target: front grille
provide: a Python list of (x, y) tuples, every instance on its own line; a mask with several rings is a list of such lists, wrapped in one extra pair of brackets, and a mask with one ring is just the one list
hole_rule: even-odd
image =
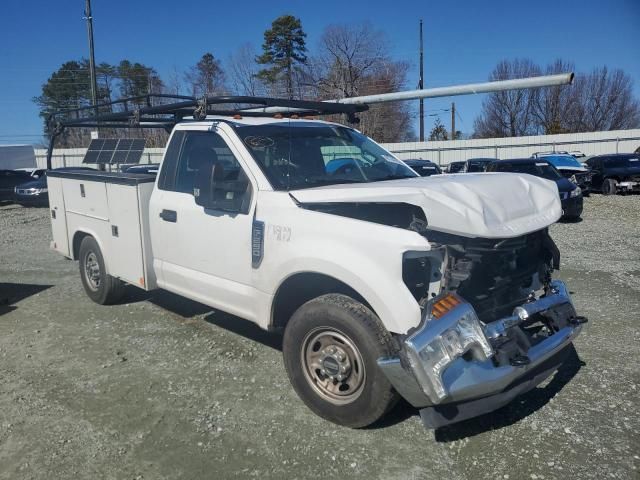
[(553, 256), (547, 242), (552, 242), (545, 230), (519, 237), (500, 241), (486, 239), (469, 242), (463, 249), (452, 249), (452, 263), (449, 270), (448, 289), (456, 292), (472, 304), (481, 320), (487, 322), (511, 314), (514, 307), (525, 302), (532, 291), (541, 287), (541, 282), (548, 280), (551, 261)]

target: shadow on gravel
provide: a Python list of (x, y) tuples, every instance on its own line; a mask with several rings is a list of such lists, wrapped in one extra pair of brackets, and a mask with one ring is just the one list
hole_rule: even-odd
[(500, 409), (490, 413), (452, 425), (441, 428), (435, 431), (435, 439), (439, 442), (450, 442), (477, 435), (487, 431), (496, 430), (513, 424), (523, 419), (544, 406), (575, 376), (582, 366), (587, 365), (578, 357), (576, 349), (572, 346), (568, 357), (549, 383), (543, 387), (538, 387), (514, 399), (511, 403)]
[(244, 337), (248, 339), (262, 344), (275, 350), (282, 351), (282, 335), (275, 332), (270, 332), (262, 329), (253, 323), (238, 317), (222, 312), (214, 312), (204, 318), (207, 322)]
[(577, 217), (579, 218), (561, 218), (559, 222), (559, 223), (568, 224), (577, 224), (583, 222), (583, 218), (581, 217)]
[(14, 283), (8, 283), (0, 282), (0, 316), (18, 308), (12, 305), (22, 300), (49, 288), (53, 285), (24, 284)]
[(141, 301), (149, 301), (159, 307), (185, 318), (189, 318), (207, 314), (204, 320), (211, 324), (219, 327), (276, 350), (282, 351), (282, 338), (281, 334), (270, 332), (263, 330), (253, 323), (244, 319), (219, 311), (215, 311), (210, 307), (164, 290), (159, 290), (152, 292), (146, 292), (137, 288), (129, 288), (126, 293), (121, 303), (133, 303)]

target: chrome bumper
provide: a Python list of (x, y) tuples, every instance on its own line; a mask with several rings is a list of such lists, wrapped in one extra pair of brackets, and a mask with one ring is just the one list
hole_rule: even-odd
[[(542, 314), (561, 327), (553, 334), (529, 348), (526, 353), (527, 363), (519, 365), (497, 365), (493, 358), (470, 360), (460, 357), (452, 361), (441, 374), (441, 379), (446, 395), (438, 399), (428, 393), (429, 389), (420, 384), (409, 362), (401, 361), (399, 357), (378, 359), (378, 364), (394, 387), (409, 403), (416, 407), (424, 407), (465, 401), (488, 396), (502, 392), (519, 379), (524, 377), (566, 347), (582, 330), (581, 317), (577, 316), (569, 294), (564, 283), (560, 281), (553, 281), (550, 294), (515, 308), (512, 315), (483, 325), (484, 335), (491, 343), (499, 343), (500, 339), (507, 336), (509, 329), (529, 320), (533, 315)], [(442, 323), (443, 329), (455, 321), (455, 315), (459, 316), (472, 307), (468, 304), (464, 304), (464, 308), (454, 310), (438, 320), (424, 321), (416, 332), (412, 332), (413, 343), (426, 344), (434, 334), (435, 326)], [(411, 343), (405, 342), (403, 346), (405, 357), (407, 348), (413, 348)]]

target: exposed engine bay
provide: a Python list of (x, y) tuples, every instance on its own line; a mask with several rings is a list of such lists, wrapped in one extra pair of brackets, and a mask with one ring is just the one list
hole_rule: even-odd
[[(333, 203), (307, 203), (299, 205), (304, 208), (415, 231), (426, 238), (433, 248), (427, 252), (406, 252), (403, 261), (403, 281), (423, 310), (429, 306), (431, 300), (446, 293), (455, 293), (472, 305), (480, 321), (486, 324), (512, 316), (515, 308), (549, 294), (553, 271), (560, 268), (560, 253), (546, 228), (513, 238), (500, 239), (472, 238), (431, 230), (424, 212), (420, 207), (406, 203), (337, 202)], [(509, 329), (503, 335), (491, 340), (496, 352), (494, 360), (499, 364), (527, 363), (526, 353), (532, 345), (543, 340), (565, 326), (566, 321), (558, 323), (558, 319), (567, 315), (542, 314), (538, 313)], [(576, 316), (574, 311), (569, 317)]]
[[(422, 308), (429, 308), (431, 298), (448, 293), (455, 293), (471, 304), (480, 320), (487, 326), (498, 320), (513, 317), (515, 311), (522, 306), (554, 293), (551, 287), (553, 270), (559, 269), (560, 257), (559, 251), (546, 229), (511, 239), (473, 239), (429, 231), (422, 232), (433, 246), (432, 256), (405, 258), (404, 279)], [(565, 327), (569, 321), (582, 322), (570, 304), (561, 307), (572, 311), (547, 311), (530, 315), (524, 320), (515, 318), (512, 324), (490, 340), (496, 353), (494, 360), (497, 365), (519, 365), (528, 363), (527, 353), (530, 348)], [(435, 252), (441, 253), (442, 262), (438, 264)], [(439, 285), (432, 282), (440, 277)]]

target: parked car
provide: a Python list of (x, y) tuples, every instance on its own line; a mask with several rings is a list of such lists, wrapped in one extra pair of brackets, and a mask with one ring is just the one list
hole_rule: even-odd
[(577, 158), (570, 154), (556, 153), (558, 154), (546, 154), (536, 157), (546, 160), (550, 163), (566, 178), (567, 178), (576, 184), (581, 188), (583, 196), (588, 196), (591, 189), (592, 176), (590, 168), (577, 160)]
[(528, 174), (554, 181), (557, 186), (562, 206), (563, 218), (574, 220), (580, 218), (583, 210), (583, 199), (580, 187), (566, 178), (549, 162), (544, 158), (530, 158), (526, 159), (520, 159), (500, 160), (492, 162), (487, 168), (486, 172), (508, 172)]
[[(15, 203), (25, 206), (49, 206), (47, 178), (47, 170), (41, 170), (40, 176), (34, 179), (33, 177), (28, 181), (19, 185), (14, 188), (14, 192), (13, 199)], [(88, 167), (62, 167), (51, 171), (59, 172), (72, 171), (94, 171), (96, 170)]]
[(25, 171), (5, 170), (0, 170), (0, 201), (4, 201), (13, 200), (14, 192), (16, 186), (29, 181), (33, 179), (29, 173)]
[(404, 163), (421, 176), (429, 176), (443, 173), (438, 165), (432, 161), (419, 159), (413, 159), (411, 160), (405, 160)]
[(487, 166), (492, 162), (498, 160), (494, 158), (473, 158), (466, 161), (461, 171), (465, 173), (473, 173), (484, 172)]
[(454, 161), (449, 164), (446, 168), (445, 173), (460, 173), (463, 168), (464, 168), (465, 162), (463, 161)]
[(30, 175), (35, 178), (39, 178), (41, 176), (46, 172), (46, 169), (34, 168), (20, 168), (15, 170), (19, 171), (23, 171), (26, 172)]
[(585, 162), (591, 167), (593, 189), (601, 191), (604, 195), (614, 195), (618, 193), (623, 193), (640, 192), (640, 153), (632, 153), (628, 154), (617, 154), (603, 155), (592, 157)]

